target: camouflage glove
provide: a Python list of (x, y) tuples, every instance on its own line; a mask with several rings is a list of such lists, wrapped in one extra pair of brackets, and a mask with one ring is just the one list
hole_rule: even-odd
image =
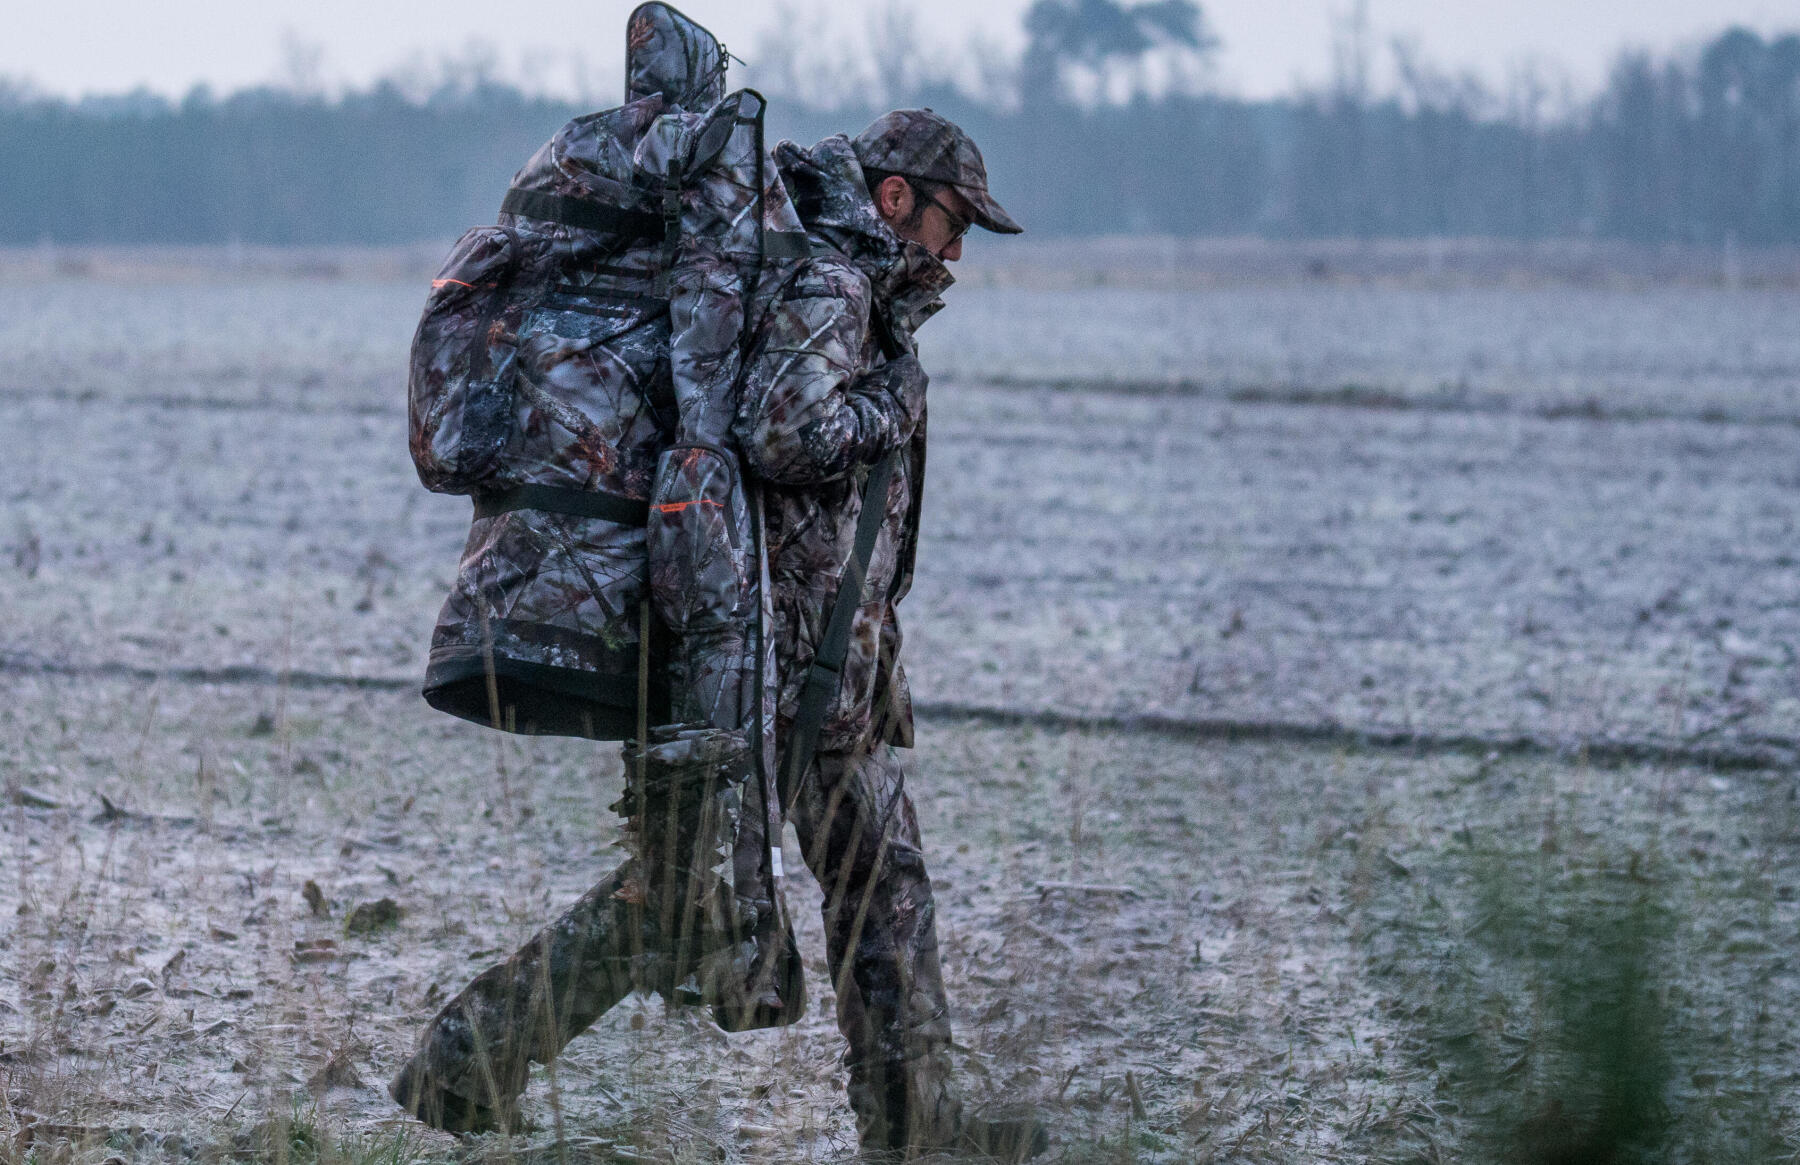
[(928, 382), (928, 377), (916, 355), (908, 353), (871, 370), (858, 379), (852, 389), (853, 394), (870, 398), (884, 393), (896, 413), (897, 427), (910, 437), (923, 410)]

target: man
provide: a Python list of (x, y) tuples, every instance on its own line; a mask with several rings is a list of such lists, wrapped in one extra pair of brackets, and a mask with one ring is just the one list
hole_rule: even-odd
[(1041, 1135), (1030, 1122), (984, 1122), (962, 1112), (950, 1078), (948, 1008), (937, 958), (933, 904), (914, 813), (893, 748), (912, 744), (912, 724), (895, 607), (910, 586), (925, 456), (925, 376), (912, 349), (911, 333), (936, 310), (971, 225), (1006, 234), (1021, 230), (990, 195), (980, 152), (958, 127), (928, 109), (888, 113), (854, 139), (829, 138), (807, 151), (784, 142), (775, 151), (786, 185), (814, 242), (815, 256), (781, 291), (762, 327), (742, 398), (738, 434), (744, 457), (765, 482), (775, 639), (782, 680), (780, 738), (789, 738), (837, 587), (849, 559), (870, 469), (893, 457), (880, 527), (851, 627), (848, 653), (819, 733), (817, 755), (801, 774), (784, 753), (789, 811), (807, 861), (825, 892), (825, 925), (854, 1107), (863, 1144), (870, 1148), (975, 1147), (1014, 1157), (1041, 1147)]
[[(1007, 234), (1021, 229), (990, 196), (981, 155), (962, 129), (930, 110), (903, 110), (882, 117), (854, 139), (831, 137), (806, 150), (784, 141), (774, 156), (815, 250), (764, 316), (742, 394), (737, 434), (744, 459), (764, 481), (776, 651), (782, 683), (777, 739), (784, 742), (784, 795), (804, 856), (825, 893), (824, 918), (840, 1028), (848, 1043), (849, 1091), (863, 1145), (871, 1149), (972, 1148), (1014, 1158), (1041, 1148), (1042, 1135), (1032, 1123), (983, 1121), (963, 1112), (950, 1076), (948, 1007), (938, 962), (932, 897), (913, 809), (893, 747), (912, 744), (912, 724), (895, 609), (911, 583), (925, 455), (925, 377), (912, 346), (912, 332), (937, 309), (971, 225)], [(885, 494), (867, 500), (885, 509), (850, 627), (849, 647), (825, 710), (812, 763), (792, 751), (812, 665), (852, 551), (870, 472), (889, 461)]]
[[(742, 456), (763, 488), (780, 699), (777, 735), (785, 801), (808, 864), (823, 889), (829, 959), (860, 1139), (872, 1151), (969, 1150), (1015, 1160), (1042, 1150), (1045, 1136), (1033, 1120), (985, 1120), (964, 1111), (950, 1075), (948, 1007), (937, 956), (933, 903), (916, 821), (893, 748), (912, 744), (912, 723), (894, 608), (910, 585), (924, 463), (926, 377), (912, 348), (912, 331), (936, 310), (971, 225), (1007, 234), (1021, 230), (989, 194), (981, 154), (960, 128), (927, 109), (887, 113), (854, 139), (831, 137), (808, 150), (783, 141), (774, 154), (814, 249), (761, 303), (735, 426)], [(397, 1100), (426, 1122), (458, 1132), (512, 1126), (531, 1061), (546, 1062), (634, 986), (633, 957), (663, 941), (641, 912), (629, 908), (638, 874), (628, 862), (506, 962), (487, 970), (443, 1009), (389, 1089)], [(887, 482), (877, 532), (850, 626), (848, 651), (807, 731), (806, 686), (842, 579), (849, 567), (870, 475)]]

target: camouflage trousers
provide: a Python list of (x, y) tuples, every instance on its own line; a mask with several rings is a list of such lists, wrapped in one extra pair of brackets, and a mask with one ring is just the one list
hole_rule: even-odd
[[(951, 1031), (937, 949), (932, 892), (924, 865), (916, 818), (894, 750), (879, 744), (871, 752), (818, 754), (789, 812), (807, 863), (823, 892), (823, 921), (839, 1028), (845, 1038), (850, 1100), (864, 1146), (897, 1149), (950, 1143), (961, 1119), (948, 1057)], [(530, 1062), (547, 1063), (603, 1013), (644, 981), (639, 971), (664, 945), (649, 911), (618, 894), (637, 879), (634, 863), (627, 861), (505, 961), (482, 972), (437, 1014), (389, 1090), (402, 1104), (424, 1115), (419, 1098), (442, 1092), (508, 1115), (526, 1086)]]

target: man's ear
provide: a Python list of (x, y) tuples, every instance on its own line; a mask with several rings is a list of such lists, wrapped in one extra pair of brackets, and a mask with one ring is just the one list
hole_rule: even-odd
[(891, 223), (903, 221), (913, 210), (913, 197), (910, 185), (902, 176), (890, 175), (877, 185), (874, 199), (878, 211), (883, 219)]

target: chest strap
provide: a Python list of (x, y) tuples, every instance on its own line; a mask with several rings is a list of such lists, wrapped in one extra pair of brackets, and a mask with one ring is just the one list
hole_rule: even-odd
[(661, 215), (542, 191), (511, 187), (503, 199), (502, 212), (599, 232), (608, 232), (642, 240), (658, 238), (664, 234), (664, 223)]
[(648, 523), (648, 501), (601, 492), (528, 484), (505, 490), (481, 493), (474, 496), (475, 518), (488, 518), (512, 511), (527, 509), (574, 516), (601, 519), (629, 526), (643, 526)]

